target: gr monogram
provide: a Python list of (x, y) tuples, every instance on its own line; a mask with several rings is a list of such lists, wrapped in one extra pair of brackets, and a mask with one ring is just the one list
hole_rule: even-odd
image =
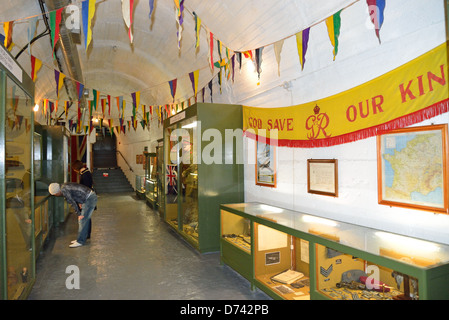
[(306, 121), (305, 125), (306, 129), (310, 131), (311, 130), (312, 131), (307, 134), (308, 139), (311, 140), (317, 139), (320, 134), (321, 131), (325, 137), (327, 138), (331, 136), (330, 134), (327, 134), (325, 130), (328, 126), (330, 121), (328, 115), (325, 113), (320, 113), (320, 109), (317, 104), (314, 109), (314, 115), (309, 116)]

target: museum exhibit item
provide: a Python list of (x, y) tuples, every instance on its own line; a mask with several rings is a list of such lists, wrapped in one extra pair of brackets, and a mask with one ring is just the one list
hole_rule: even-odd
[(378, 185), (378, 200), (380, 204), (403, 207), (449, 214), (448, 181), (449, 160), (448, 153), (448, 131), (447, 124), (435, 125), (403, 128), (386, 132), (377, 136)]
[(239, 202), (243, 200), (243, 195), (242, 126), (242, 111), (241, 106), (203, 103), (197, 103), (164, 120), (164, 145), (165, 199), (164, 220), (196, 249), (202, 252), (219, 251), (220, 225), (219, 207), (221, 203)]
[[(260, 203), (221, 204), (221, 246), (220, 257), (222, 262), (228, 265), (248, 279), (252, 285), (259, 288), (275, 299), (299, 300), (303, 299), (368, 300), (416, 300), (449, 299), (449, 245), (434, 242), (393, 233), (286, 209)], [(229, 238), (244, 236), (250, 243), (249, 249), (230, 242)]]
[(33, 187), (35, 179), (33, 157), (34, 133), (34, 84), (27, 74), (4, 47), (0, 45), (0, 153), (3, 160), (0, 164), (0, 175), (2, 180), (0, 184), (0, 191), (2, 195), (0, 199), (0, 299), (22, 299), (26, 298), (35, 280), (34, 219), (35, 196)]

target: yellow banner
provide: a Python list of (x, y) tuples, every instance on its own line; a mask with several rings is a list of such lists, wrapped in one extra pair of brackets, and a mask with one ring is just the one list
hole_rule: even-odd
[(404, 127), (444, 113), (448, 111), (448, 101), (449, 93), (447, 81), (447, 44), (445, 43), (421, 56), (375, 79), (347, 91), (313, 102), (288, 107), (272, 108), (243, 107), (243, 128), (247, 136), (252, 138), (263, 137), (269, 138), (268, 142), (279, 146), (300, 147), (321, 147), (330, 146), (366, 138), (375, 135), (379, 132)]

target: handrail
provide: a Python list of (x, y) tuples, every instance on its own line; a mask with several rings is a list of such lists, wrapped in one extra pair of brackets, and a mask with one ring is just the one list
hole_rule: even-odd
[(116, 152), (120, 154), (123, 159), (128, 166), (131, 172), (135, 172), (134, 171), (129, 164), (121, 152), (122, 151), (116, 150)]

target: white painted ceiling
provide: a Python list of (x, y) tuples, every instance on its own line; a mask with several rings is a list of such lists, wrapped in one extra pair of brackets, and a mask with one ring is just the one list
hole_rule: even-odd
[[(141, 91), (141, 104), (150, 105), (165, 105), (173, 102), (170, 92), (168, 81), (178, 78), (178, 86), (174, 102), (185, 101), (194, 95), (188, 73), (200, 70), (198, 89), (204, 88), (217, 72), (210, 69), (208, 58), (210, 54), (208, 43), (209, 31), (214, 34), (214, 61), (218, 60), (216, 41), (220, 40), (225, 47), (229, 48), (229, 52), (250, 50), (269, 45), (279, 40), (293, 36), (298, 32), (321, 21), (339, 10), (348, 6), (358, 0), (206, 0), (185, 0), (183, 16), (184, 20), (180, 50), (177, 43), (177, 27), (175, 5), (173, 0), (154, 0), (154, 11), (149, 19), (150, 8), (148, 0), (134, 0), (133, 21), (132, 31), (135, 39), (131, 45), (122, 13), (120, 0), (97, 0), (92, 30), (92, 42), (86, 52), (84, 44), (84, 35), (81, 30), (80, 43), (74, 44), (72, 52), (67, 48), (70, 57), (64, 56), (61, 46), (57, 46), (57, 54), (60, 64), (52, 57), (51, 39), (48, 35), (36, 40), (31, 46), (31, 53), (43, 62), (36, 84), (35, 101), (40, 104), (43, 99), (56, 100), (54, 69), (61, 71), (66, 77), (66, 86), (73, 88), (74, 80), (81, 82), (91, 92), (88, 99), (92, 99), (92, 89), (99, 91), (103, 99), (107, 94), (114, 98), (122, 95), (127, 103), (125, 117), (131, 114), (131, 93)], [(0, 21), (4, 22), (14, 20), (13, 35), (14, 47), (11, 52), (15, 57), (28, 41), (27, 33), (30, 17), (38, 15), (39, 19), (36, 36), (46, 30), (39, 0), (2, 0), (0, 8)], [(45, 12), (71, 4), (77, 6), (81, 14), (81, 1), (57, 0), (43, 0)], [(195, 49), (195, 26), (193, 12), (202, 20), (199, 49)], [(17, 59), (30, 75), (30, 56), (27, 49)], [(79, 65), (78, 74), (72, 79), (67, 58), (76, 60)], [(119, 117), (116, 105), (112, 103), (110, 118)], [(59, 101), (69, 100), (67, 91), (63, 88), (60, 94)], [(71, 107), (68, 118), (75, 118), (77, 107)]]

